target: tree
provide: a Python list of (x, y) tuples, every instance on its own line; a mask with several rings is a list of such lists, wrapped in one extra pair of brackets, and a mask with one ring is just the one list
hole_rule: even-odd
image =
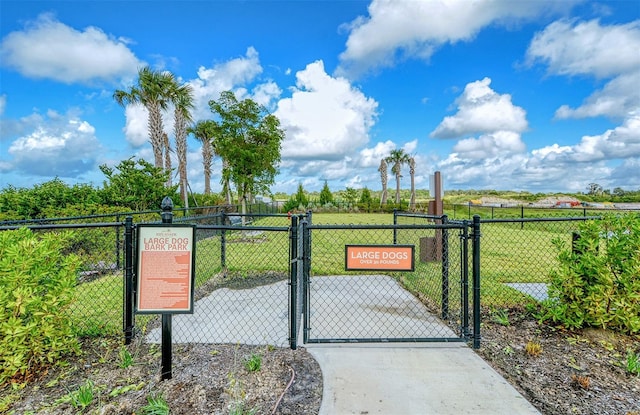
[(415, 159), (412, 157), (410, 157), (408, 162), (410, 169), (411, 186), (410, 209), (411, 211), (415, 211), (416, 203), (415, 180)]
[(214, 156), (216, 153), (212, 143), (214, 138), (217, 125), (213, 120), (205, 120), (203, 121), (198, 121), (194, 126), (187, 128), (187, 132), (194, 135), (195, 138), (202, 143), (202, 152), (204, 176), (204, 194), (208, 195), (211, 194), (211, 180), (212, 164)]
[(323, 206), (330, 203), (333, 203), (333, 196), (329, 188), (327, 181), (325, 179), (325, 182), (319, 196), (319, 202), (321, 206)]
[(174, 76), (169, 72), (162, 72), (153, 70), (148, 66), (139, 70), (137, 84), (131, 87), (128, 91), (122, 90), (116, 90), (113, 95), (116, 102), (122, 106), (133, 104), (141, 104), (148, 110), (149, 114), (148, 122), (149, 138), (154, 155), (154, 163), (156, 167), (163, 167), (163, 151), (164, 147), (163, 136), (164, 130), (162, 118), (162, 111), (167, 109), (170, 99), (170, 92), (176, 83)]
[(393, 163), (391, 170), (394, 174), (396, 178), (396, 192), (395, 203), (398, 204), (400, 203), (400, 185), (401, 173), (402, 165), (409, 163), (409, 155), (406, 154), (403, 149), (397, 149), (391, 151), (390, 155), (384, 160), (389, 163)]
[(168, 189), (165, 186), (169, 172), (164, 171), (163, 167), (156, 167), (143, 159), (136, 161), (132, 158), (121, 161), (114, 169), (104, 165), (100, 165), (100, 170), (104, 173), (107, 179), (103, 185), (102, 193), (105, 203), (114, 206), (125, 207), (134, 211), (153, 209), (158, 209), (163, 198), (168, 195), (174, 197), (177, 187), (176, 185)]
[(232, 91), (226, 91), (221, 94), (219, 101), (210, 100), (209, 105), (213, 113), (218, 115), (221, 119), (218, 123), (219, 133), (217, 148), (220, 155), (228, 164), (228, 177), (235, 186), (242, 204), (242, 212), (246, 214), (246, 202), (258, 192), (269, 192), (269, 186), (274, 183), (281, 157), (280, 153), (284, 132), (280, 127), (280, 122), (277, 117), (267, 112), (266, 108), (249, 99), (238, 101)]
[(346, 187), (345, 195), (345, 199), (346, 199), (349, 206), (351, 206), (354, 204), (358, 197), (358, 193), (356, 189), (350, 187)]
[(187, 84), (181, 85), (174, 83), (170, 92), (171, 101), (174, 105), (174, 134), (176, 145), (176, 154), (178, 159), (179, 181), (179, 186), (181, 198), (186, 206), (188, 205), (187, 198), (187, 186), (188, 182), (187, 173), (187, 126), (192, 120), (190, 111), (194, 108), (193, 99), (193, 90), (191, 86)]
[(370, 190), (366, 187), (364, 187), (361, 192), (359, 203), (363, 204), (368, 206), (371, 203), (372, 199)]
[(587, 188), (588, 190), (588, 194), (591, 195), (598, 196), (602, 194), (603, 192), (603, 187), (600, 185), (596, 183), (590, 183)]
[(387, 189), (388, 171), (388, 166), (385, 160), (386, 159), (382, 159), (378, 170), (380, 172), (381, 176), (382, 188), (381, 201), (381, 205), (385, 205), (387, 202)]

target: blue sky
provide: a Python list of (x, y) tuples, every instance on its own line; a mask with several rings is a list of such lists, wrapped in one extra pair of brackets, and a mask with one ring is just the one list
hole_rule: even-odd
[[(207, 102), (227, 89), (263, 104), (280, 119), (285, 132), (280, 171), (272, 191), (294, 193), (301, 182), (306, 190), (320, 190), (326, 180), (333, 191), (348, 187), (381, 189), (379, 163), (392, 149), (402, 148), (416, 160), (416, 186), (429, 189), (429, 175), (441, 171), (445, 189), (494, 189), (539, 192), (585, 192), (589, 183), (632, 190), (640, 189), (640, 1), (447, 0), (293, 1), (1, 1), (0, 9), (0, 187), (28, 187), (58, 177), (68, 183), (102, 184), (101, 164), (113, 165), (132, 156), (153, 160), (147, 137), (145, 109), (138, 107), (120, 108), (111, 97), (115, 89), (128, 89), (134, 82), (138, 69), (146, 65), (171, 72), (194, 88), (196, 101), (195, 120), (212, 118)], [(188, 178), (192, 191), (201, 192), (204, 187), (199, 143), (189, 138)], [(212, 187), (219, 191), (220, 160), (215, 160)], [(409, 172), (405, 166), (402, 187), (409, 188)], [(164, 125), (171, 137), (172, 119), (169, 112)]]

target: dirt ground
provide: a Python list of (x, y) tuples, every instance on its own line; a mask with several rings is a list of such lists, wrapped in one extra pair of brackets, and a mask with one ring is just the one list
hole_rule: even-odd
[[(296, 350), (263, 346), (229, 345), (173, 345), (172, 377), (168, 380), (161, 380), (161, 352), (159, 346), (139, 343), (127, 346), (125, 351), (118, 340), (99, 339), (83, 343), (84, 355), (69, 360), (67, 366), (53, 368), (30, 382), (21, 390), (5, 386), (0, 392), (0, 413), (17, 414), (95, 414), (109, 415), (160, 414), (152, 411), (149, 398), (160, 398), (167, 403), (171, 415), (218, 414), (291, 414), (318, 414), (322, 396), (322, 377), (319, 365), (303, 347)], [(127, 351), (132, 358), (132, 364), (127, 367)], [(91, 390), (92, 399), (87, 399), (87, 390)]]
[[(149, 398), (160, 397), (167, 402), (171, 414), (318, 414), (322, 396), (322, 375), (319, 365), (303, 347), (296, 350), (263, 346), (227, 345), (173, 345), (173, 367), (171, 380), (160, 381), (161, 352), (159, 346), (137, 342), (124, 348), (118, 339), (94, 339), (83, 343), (83, 356), (68, 359), (68, 364), (41, 373), (21, 388), (12, 388), (6, 385), (0, 389), (0, 413), (17, 414), (145, 414), (150, 407)], [(482, 346), (478, 353), (498, 371), (543, 414), (640, 415), (640, 377), (627, 373), (624, 366), (627, 351), (640, 352), (640, 336), (627, 336), (596, 329), (571, 332), (539, 324), (520, 312), (509, 314), (508, 325), (495, 321), (489, 316), (483, 320)], [(249, 370), (251, 361), (260, 361), (259, 370)], [(91, 391), (92, 399), (86, 399), (87, 391)]]
[(510, 313), (507, 326), (502, 318), (499, 322), (490, 318), (484, 318), (482, 332), (482, 346), (478, 353), (544, 415), (578, 414), (583, 415), (640, 415), (640, 376), (627, 373), (625, 368), (628, 350), (640, 354), (640, 336), (627, 336), (600, 329), (589, 329), (570, 331), (541, 324), (521, 311)]

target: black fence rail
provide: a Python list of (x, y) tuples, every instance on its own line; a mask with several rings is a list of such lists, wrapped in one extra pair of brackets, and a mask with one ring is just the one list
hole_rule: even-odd
[(640, 212), (640, 209), (629, 207), (625, 205), (613, 205), (609, 208), (591, 207), (587, 206), (563, 207), (551, 207), (529, 206), (522, 205), (516, 206), (488, 206), (468, 204), (449, 204), (445, 203), (443, 206), (444, 211), (448, 216), (452, 220), (472, 219), (474, 215), (479, 215), (483, 220), (488, 219), (515, 219), (538, 218), (567, 218), (580, 217), (584, 218), (600, 216), (606, 213), (636, 212)]

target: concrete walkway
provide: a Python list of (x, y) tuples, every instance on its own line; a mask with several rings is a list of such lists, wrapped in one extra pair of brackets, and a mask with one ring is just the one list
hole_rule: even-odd
[[(537, 410), (467, 345), (462, 343), (403, 343), (341, 344), (302, 344), (318, 362), (323, 374), (323, 398), (320, 415), (376, 414), (393, 415), (435, 415), (460, 414), (499, 415), (540, 414)], [(219, 289), (195, 303), (193, 315), (176, 315), (173, 319), (173, 342), (268, 344), (286, 346), (288, 329), (288, 288), (286, 280), (248, 290)], [(397, 284), (389, 277), (329, 277), (318, 280), (312, 286), (318, 298), (333, 298), (340, 293), (348, 293), (348, 305), (338, 306), (333, 302), (319, 303), (318, 314), (328, 313), (314, 323), (321, 335), (331, 335), (334, 327), (320, 325), (320, 321), (333, 321), (335, 325), (345, 324), (344, 316), (339, 318), (336, 312), (344, 307), (344, 313), (359, 314), (358, 325), (367, 327), (367, 332), (375, 332), (391, 326), (382, 319), (392, 318), (393, 326), (402, 326), (397, 316), (404, 316), (410, 327), (451, 336), (453, 332), (406, 291), (391, 290), (387, 284)], [(160, 342), (160, 328), (148, 333), (148, 341)], [(348, 284), (358, 286), (366, 295), (361, 298)], [(384, 303), (384, 307), (372, 307), (371, 298)], [(369, 316), (369, 321), (362, 320), (363, 315)], [(416, 335), (409, 332), (397, 335)]]
[(436, 415), (459, 414), (498, 415), (541, 414), (469, 347), (460, 343), (438, 344), (396, 344), (371, 345), (307, 345), (309, 351), (318, 362), (322, 370), (324, 386), (320, 415), (378, 414), (391, 415)]

